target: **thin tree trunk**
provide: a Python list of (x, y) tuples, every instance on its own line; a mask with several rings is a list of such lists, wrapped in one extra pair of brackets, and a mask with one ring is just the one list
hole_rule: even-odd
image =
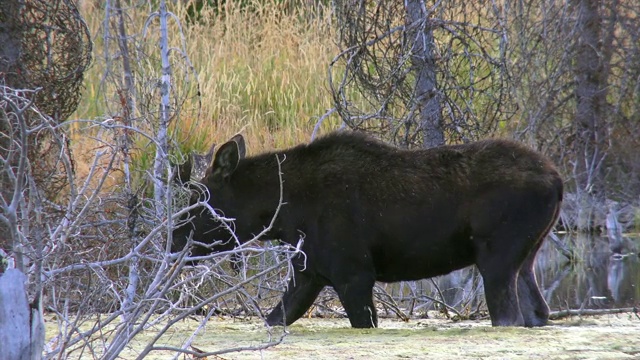
[(162, 65), (161, 90), (160, 116), (157, 133), (157, 142), (156, 153), (154, 163), (154, 198), (156, 205), (156, 216), (160, 219), (165, 218), (166, 190), (166, 183), (164, 180), (166, 177), (166, 168), (168, 148), (167, 138), (169, 121), (171, 116), (170, 100), (171, 86), (171, 67), (169, 59), (168, 31), (166, 1), (161, 0), (159, 16), (160, 18), (160, 48)]
[[(24, 84), (20, 75), (20, 58), (22, 51), (22, 41), (24, 28), (19, 15), (24, 2), (15, 0), (15, 1), (4, 0), (0, 2), (0, 81), (9, 87), (22, 88)], [(7, 159), (13, 158), (8, 166), (16, 166), (15, 158), (8, 153), (14, 147), (11, 145), (12, 133), (15, 131), (6, 116), (7, 109), (0, 109), (0, 159)], [(9, 204), (13, 195), (13, 189), (12, 182), (7, 176), (4, 171), (0, 171), (0, 195)], [(10, 249), (11, 236), (0, 236), (0, 248)], [(0, 234), (8, 234), (7, 225), (0, 221)]]
[(576, 132), (576, 169), (577, 193), (580, 197), (580, 208), (577, 221), (577, 226), (580, 231), (592, 229), (596, 220), (602, 217), (606, 196), (605, 192), (604, 175), (602, 164), (607, 152), (606, 130), (607, 122), (606, 100), (608, 77), (606, 59), (603, 52), (601, 0), (575, 0), (578, 16), (578, 25), (575, 30), (578, 37), (575, 49), (575, 64), (574, 71), (576, 82), (576, 116), (575, 120)]
[[(0, 250), (4, 249), (9, 250), (17, 268), (10, 268), (4, 271), (4, 266), (0, 265), (0, 357), (4, 359), (33, 360), (41, 359), (45, 335), (40, 302), (41, 288), (36, 289), (37, 306), (30, 308), (25, 287), (26, 279), (24, 273), (29, 266), (23, 255), (23, 240), (18, 233), (20, 217), (29, 217), (24, 211), (26, 203), (24, 198), (28, 192), (29, 185), (27, 180), (28, 166), (28, 152), (31, 140), (28, 135), (26, 114), (19, 109), (20, 104), (10, 104), (9, 99), (4, 99), (5, 108), (0, 109), (0, 157), (3, 161), (0, 165), (0, 194), (2, 198), (0, 210)], [(21, 66), (22, 46), (24, 27), (23, 19), (20, 15), (25, 2), (16, 0), (2, 0), (0, 4), (0, 83), (13, 88), (24, 88), (26, 83)], [(29, 222), (22, 223), (22, 230), (29, 231), (24, 229)], [(4, 251), (0, 251), (1, 255), (7, 255)], [(8, 260), (0, 257), (0, 262)], [(35, 276), (41, 276), (38, 271)]]
[(23, 25), (20, 20), (20, 15), (21, 9), (24, 5), (22, 1), (14, 0), (4, 0), (0, 2), (0, 45), (0, 73), (6, 86), (14, 87), (20, 84), (20, 79), (19, 62), (22, 51)]
[(411, 59), (412, 70), (416, 78), (416, 82), (414, 94), (414, 100), (419, 110), (420, 118), (420, 125), (423, 135), (423, 147), (428, 148), (443, 145), (445, 141), (442, 123), (442, 114), (436, 79), (436, 65), (434, 56), (435, 46), (432, 30), (428, 23), (426, 6), (423, 0), (406, 0), (405, 5), (409, 24), (420, 24), (415, 32), (410, 32), (408, 41), (412, 42)]
[[(122, 56), (123, 75), (125, 88), (121, 91), (120, 96), (123, 112), (122, 116), (125, 127), (133, 127), (132, 120), (135, 115), (135, 98), (134, 94), (135, 88), (131, 55), (129, 48), (129, 38), (127, 34), (124, 13), (121, 1), (115, 0), (118, 25), (118, 43)], [(122, 145), (124, 176), (127, 195), (127, 208), (129, 212), (127, 223), (131, 250), (135, 249), (139, 241), (136, 228), (139, 200), (132, 188), (130, 171), (131, 157), (130, 151), (132, 142), (131, 131), (125, 129), (121, 141)], [(125, 292), (125, 297), (121, 305), (124, 314), (122, 318), (130, 332), (134, 325), (128, 320), (135, 316), (128, 310), (134, 305), (139, 283), (139, 260), (138, 256), (132, 256), (128, 265), (128, 283)], [(109, 358), (120, 353), (121, 347), (116, 346), (106, 353), (104, 357)], [(110, 16), (107, 11), (106, 17)]]
[[(120, 48), (122, 61), (124, 82), (125, 88), (121, 90), (120, 97), (124, 110), (122, 116), (125, 126), (132, 127), (131, 121), (135, 111), (134, 94), (135, 87), (133, 74), (132, 70), (128, 39), (122, 5), (120, 0), (115, 0), (118, 24), (118, 44)], [(131, 192), (130, 155), (129, 153), (131, 140), (129, 131), (124, 131), (122, 149), (124, 159), (123, 164), (125, 176), (125, 181), (127, 185), (127, 190)], [(107, 2), (107, 11), (110, 7), (109, 2)], [(108, 18), (111, 15), (107, 12), (106, 17)]]

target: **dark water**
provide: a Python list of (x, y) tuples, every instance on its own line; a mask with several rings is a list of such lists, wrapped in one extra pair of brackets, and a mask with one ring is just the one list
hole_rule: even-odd
[(577, 260), (571, 263), (560, 253), (552, 242), (548, 241), (538, 254), (537, 261), (537, 278), (544, 295), (552, 310), (570, 309), (596, 309), (640, 306), (640, 259), (637, 252), (640, 240), (631, 238), (625, 239), (629, 245), (626, 250), (627, 255), (620, 256), (612, 254), (609, 250), (607, 238), (582, 236), (560, 239), (574, 249), (574, 253), (579, 256)]
[[(640, 259), (638, 255), (640, 244), (640, 238), (625, 238), (626, 254), (622, 256), (616, 256), (610, 252), (608, 240), (602, 237), (573, 237), (560, 238), (560, 242), (573, 251), (576, 258), (572, 263), (563, 255), (552, 241), (546, 241), (537, 256), (536, 273), (539, 285), (552, 311), (571, 309), (600, 309), (640, 307)], [(484, 307), (484, 299), (481, 276), (474, 266), (447, 275), (427, 280), (389, 284), (379, 284), (394, 300), (398, 305), (410, 314), (418, 315), (422, 311), (438, 308), (434, 299), (441, 300), (461, 312), (471, 313)]]

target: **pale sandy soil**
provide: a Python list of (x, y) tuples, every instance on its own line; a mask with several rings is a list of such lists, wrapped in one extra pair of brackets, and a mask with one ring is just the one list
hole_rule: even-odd
[[(640, 321), (635, 314), (620, 314), (557, 320), (550, 326), (532, 329), (520, 328), (491, 328), (489, 321), (471, 321), (455, 322), (439, 319), (412, 320), (406, 323), (391, 319), (381, 319), (380, 328), (364, 330), (350, 328), (347, 319), (301, 319), (287, 329), (289, 333), (281, 344), (265, 350), (230, 353), (208, 359), (627, 359), (640, 358)], [(212, 319), (193, 344), (198, 348), (207, 351), (214, 351), (241, 346), (254, 346), (268, 341), (270, 335), (260, 319), (248, 320)], [(187, 320), (163, 339), (162, 343), (176, 345), (198, 326), (196, 320)], [(144, 335), (133, 340), (132, 347), (122, 354), (123, 359), (134, 358), (147, 341)], [(153, 352), (147, 359), (172, 359), (172, 353)], [(282, 328), (274, 328), (271, 335), (277, 337), (282, 333)]]

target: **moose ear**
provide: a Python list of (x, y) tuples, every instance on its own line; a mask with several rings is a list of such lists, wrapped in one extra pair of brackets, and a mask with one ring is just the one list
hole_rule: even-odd
[(238, 135), (233, 136), (230, 141), (235, 141), (238, 146), (238, 151), (239, 157), (240, 159), (244, 159), (246, 155), (246, 147), (244, 139), (242, 135), (240, 134), (236, 134)]
[(221, 146), (216, 153), (211, 166), (208, 170), (212, 174), (214, 178), (219, 178), (224, 179), (229, 177), (235, 170), (241, 157), (240, 156), (240, 151), (238, 143), (235, 141), (231, 140)]

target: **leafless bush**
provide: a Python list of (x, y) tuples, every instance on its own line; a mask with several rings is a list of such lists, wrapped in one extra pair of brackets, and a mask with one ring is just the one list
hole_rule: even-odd
[[(118, 36), (104, 38), (117, 40), (116, 55), (112, 55), (111, 42), (106, 41), (106, 61), (111, 64), (104, 87), (107, 98), (113, 99), (111, 114), (97, 120), (77, 120), (59, 124), (40, 110), (35, 101), (40, 91), (18, 90), (3, 86), (0, 100), (3, 120), (12, 131), (3, 132), (2, 176), (8, 180), (0, 218), (10, 231), (0, 244), (9, 263), (29, 276), (28, 288), (31, 300), (42, 300), (44, 310), (53, 315), (59, 331), (45, 347), (45, 357), (71, 358), (75, 357), (116, 358), (143, 332), (153, 332), (152, 339), (137, 351), (140, 358), (155, 350), (193, 353), (189, 346), (213, 315), (261, 316), (263, 307), (272, 306), (274, 289), (282, 289), (289, 276), (289, 262), (301, 249), (275, 243), (264, 245), (255, 239), (231, 251), (199, 258), (200, 266), (186, 267), (191, 260), (187, 251), (177, 254), (169, 253), (173, 224), (184, 214), (201, 203), (185, 207), (185, 191), (170, 181), (174, 176), (169, 163), (171, 140), (169, 121), (178, 121), (182, 107), (192, 88), (193, 70), (179, 47), (168, 47), (167, 20), (173, 17), (162, 4), (159, 11), (152, 14), (144, 28), (141, 42), (127, 42), (125, 9), (116, 0), (117, 6), (107, 3), (106, 27), (115, 26)], [(34, 166), (37, 160), (24, 155), (30, 150), (29, 138), (45, 136), (50, 140), (56, 165), (49, 176), (62, 178), (67, 185), (57, 190), (55, 198), (44, 196), (49, 182), (34, 180)], [(203, 319), (201, 325), (185, 336), (166, 343), (162, 335), (182, 320), (194, 316)], [(86, 170), (75, 172), (76, 159), (69, 148), (68, 127), (74, 128), (77, 138), (90, 138), (92, 146), (76, 156), (88, 165)], [(157, 58), (164, 68), (159, 73), (127, 54), (152, 54), (158, 39), (165, 41)], [(152, 163), (134, 163), (132, 154), (140, 143), (155, 151)], [(176, 78), (177, 60), (186, 60), (186, 64)], [(152, 183), (153, 191), (149, 194), (146, 181), (136, 181), (136, 177)], [(158, 25), (158, 33), (150, 29)], [(228, 264), (232, 256), (235, 266)]]
[(640, 126), (637, 102), (640, 77), (640, 41), (640, 29), (637, 19), (640, 14), (640, 4), (630, 1), (567, 1), (526, 1), (506, 8), (509, 30), (509, 55), (511, 61), (514, 98), (521, 112), (507, 126), (519, 138), (528, 142), (554, 157), (567, 180), (567, 202), (563, 223), (567, 229), (583, 231), (597, 231), (606, 226), (607, 200), (613, 200), (624, 205), (639, 206), (637, 194), (640, 188), (637, 150), (632, 152), (639, 146), (636, 134)]
[[(80, 99), (80, 94), (84, 72), (91, 62), (92, 46), (89, 31), (72, 0), (27, 0), (22, 2), (7, 1), (2, 10), (12, 6), (19, 7), (16, 14), (7, 13), (7, 21), (16, 23), (16, 27), (6, 31), (19, 31), (10, 35), (12, 39), (5, 44), (6, 48), (0, 52), (5, 54), (10, 51), (16, 51), (20, 58), (15, 64), (9, 64), (10, 70), (5, 73), (7, 85), (32, 89), (40, 87), (34, 100), (41, 112), (48, 115), (57, 122), (65, 121), (76, 108)], [(0, 66), (1, 71), (6, 71), (4, 66)]]
[[(186, 350), (210, 317), (220, 313), (260, 317), (262, 307), (270, 304), (272, 289), (281, 289), (288, 275), (287, 261), (300, 253), (299, 249), (277, 244), (263, 246), (256, 239), (228, 252), (213, 254), (200, 260), (202, 265), (188, 268), (184, 265), (191, 260), (186, 251), (176, 254), (168, 253), (167, 235), (171, 232), (172, 222), (190, 209), (204, 204), (198, 203), (184, 209), (161, 221), (155, 218), (154, 202), (138, 201), (138, 210), (142, 225), (137, 227), (140, 241), (130, 248), (122, 248), (122, 238), (127, 238), (130, 231), (130, 200), (118, 187), (107, 188), (107, 180), (114, 175), (121, 154), (116, 140), (122, 130), (130, 130), (112, 119), (88, 122), (87, 133), (95, 134), (96, 147), (91, 168), (87, 175), (81, 178), (72, 171), (69, 151), (61, 151), (58, 157), (70, 185), (55, 203), (42, 198), (42, 191), (30, 175), (29, 159), (19, 155), (28, 150), (18, 138), (11, 139), (10, 157), (20, 157), (17, 167), (6, 166), (13, 158), (3, 158), (3, 171), (13, 182), (14, 195), (10, 203), (2, 202), (2, 220), (10, 231), (7, 252), (13, 265), (28, 275), (31, 298), (38, 298), (42, 294), (47, 312), (55, 313), (59, 332), (47, 345), (46, 356), (63, 358), (88, 355), (97, 358), (116, 358), (138, 334), (146, 330), (157, 334), (140, 353), (140, 358), (157, 349)], [(62, 147), (66, 146), (63, 127), (39, 112), (31, 100), (36, 93), (1, 87), (0, 102), (11, 111), (3, 113), (24, 137), (36, 132), (46, 132)], [(159, 339), (170, 328), (186, 317), (202, 317), (202, 325), (176, 344), (160, 345)], [(31, 119), (39, 119), (30, 128), (22, 115), (31, 112)], [(232, 253), (239, 263), (231, 269), (228, 259)], [(133, 265), (137, 266), (136, 272), (129, 269)]]
[(410, 0), (406, 1), (335, 1), (338, 24), (337, 36), (342, 50), (331, 63), (330, 82), (335, 108), (347, 126), (375, 132), (403, 146), (419, 145), (425, 147), (443, 144), (445, 140), (451, 142), (467, 141), (483, 137), (495, 130), (499, 122), (509, 120), (514, 114), (514, 107), (508, 100), (509, 93), (508, 70), (506, 66), (506, 30), (505, 15), (499, 3), (437, 2), (432, 6), (423, 1)]

